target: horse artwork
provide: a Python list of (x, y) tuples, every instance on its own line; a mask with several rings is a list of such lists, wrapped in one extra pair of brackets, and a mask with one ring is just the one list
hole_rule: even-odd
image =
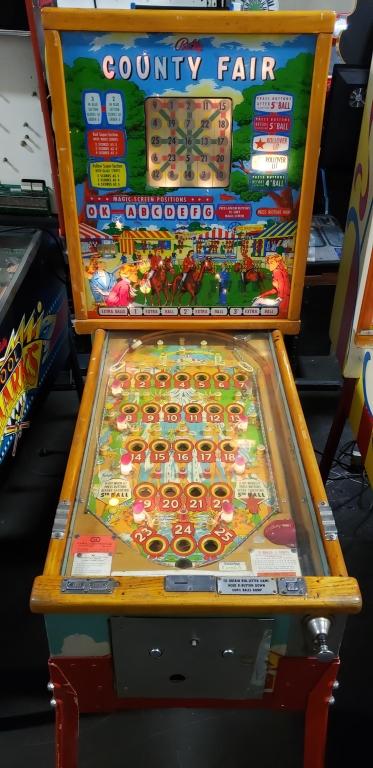
[(214, 265), (211, 259), (207, 258), (201, 263), (200, 267), (196, 264), (195, 268), (188, 272), (182, 286), (180, 284), (183, 276), (179, 273), (174, 279), (172, 285), (172, 298), (175, 299), (179, 292), (184, 293), (189, 293), (191, 297), (192, 302), (195, 302), (198, 293), (201, 287), (203, 278), (206, 273), (214, 273)]
[(242, 276), (242, 286), (243, 290), (246, 290), (247, 286), (253, 283), (257, 283), (260, 285), (264, 279), (264, 275), (262, 271), (257, 269), (253, 266), (246, 270), (242, 270), (242, 264), (237, 262), (234, 266), (234, 272), (241, 272)]
[(171, 283), (168, 282), (168, 274), (174, 274), (174, 268), (170, 257), (167, 257), (161, 261), (159, 265), (150, 279), (151, 293), (151, 299), (152, 303), (156, 299), (159, 305), (161, 302), (161, 294), (163, 293), (167, 304), (170, 294)]

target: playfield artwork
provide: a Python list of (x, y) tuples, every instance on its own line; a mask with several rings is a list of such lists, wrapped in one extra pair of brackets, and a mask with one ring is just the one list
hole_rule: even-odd
[[(108, 554), (115, 551), (111, 571), (147, 571), (154, 569), (209, 569), (252, 571), (262, 576), (265, 570), (287, 575), (299, 575), (303, 567), (311, 567), (297, 550), (298, 535), (294, 515), (300, 515), (306, 499), (295, 503), (301, 488), (288, 472), (283, 469), (278, 449), (275, 425), (280, 418), (272, 401), (278, 396), (277, 388), (272, 391), (270, 352), (266, 339), (235, 340), (217, 335), (202, 337), (151, 334), (141, 340), (111, 339), (97, 397), (95, 426), (87, 445), (82, 484), (78, 494), (68, 571), (72, 575), (80, 575), (85, 566), (84, 555), (87, 537), (98, 536), (97, 542), (108, 542)], [(303, 536), (300, 518), (298, 525), (301, 546)]]
[(174, 34), (145, 33), (141, 35), (62, 32), (65, 83), (86, 296), (87, 314), (89, 318), (139, 316), (193, 317), (238, 315), (288, 317), (314, 58), (315, 40), (312, 35), (236, 36), (208, 35), (180, 38)]

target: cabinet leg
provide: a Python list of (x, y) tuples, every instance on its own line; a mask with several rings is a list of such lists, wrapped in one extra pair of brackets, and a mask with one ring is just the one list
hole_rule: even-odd
[(308, 699), (305, 715), (304, 756), (303, 768), (323, 768), (325, 752), (327, 732), (328, 715), (333, 691), (333, 685), (336, 679), (339, 666), (339, 659), (326, 665), (325, 672), (311, 692)]
[(77, 696), (75, 691), (68, 680), (58, 666), (54, 661), (49, 661), (50, 682), (50, 688), (53, 696), (52, 701), (54, 704), (56, 713), (55, 728), (55, 768), (77, 768), (78, 764), (79, 709)]
[(338, 446), (350, 409), (356, 382), (356, 379), (344, 379), (339, 401), (323, 453), (319, 466), (320, 471), (323, 482), (326, 483)]

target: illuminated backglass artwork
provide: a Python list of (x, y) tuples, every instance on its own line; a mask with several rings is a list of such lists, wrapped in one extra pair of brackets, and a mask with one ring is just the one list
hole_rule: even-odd
[(228, 186), (230, 175), (232, 103), (230, 99), (209, 98), (149, 98), (145, 102), (148, 164), (148, 183), (155, 187), (223, 187)]
[(94, 32), (62, 31), (61, 36), (69, 132), (80, 245), (76, 247), (76, 231), (69, 249), (76, 248), (84, 318), (102, 323), (120, 318), (167, 318), (172, 320), (217, 318), (224, 323), (233, 319), (286, 320), (297, 289), (293, 280), (297, 257), (296, 243), (312, 81), (314, 70), (316, 35), (253, 34), (211, 33), (185, 37), (159, 32), (109, 34)]

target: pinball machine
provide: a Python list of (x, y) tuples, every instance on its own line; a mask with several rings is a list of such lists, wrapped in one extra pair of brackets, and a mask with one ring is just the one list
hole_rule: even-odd
[(372, 179), (373, 165), (372, 130), (373, 83), (373, 61), (370, 70), (352, 185), (341, 260), (330, 326), (332, 346), (344, 376), (339, 405), (328, 438), (320, 466), (323, 478), (327, 478), (345, 424), (348, 419), (361, 454), (362, 462), (371, 484), (373, 484), (373, 371), (372, 345), (373, 329), (373, 184)]
[(335, 525), (300, 406), (282, 334), (297, 334), (334, 15), (330, 13), (118, 12), (44, 10), (43, 19), (77, 331), (95, 334), (86, 383), (43, 575), (34, 580), (31, 609), (44, 614), (50, 646), (50, 688), (56, 712), (56, 758), (59, 768), (76, 767), (79, 712), (99, 712), (138, 707), (255, 707), (305, 712), (304, 766), (322, 767), (329, 705), (337, 683), (338, 657), (346, 616), (361, 609), (358, 585), (346, 572)]

